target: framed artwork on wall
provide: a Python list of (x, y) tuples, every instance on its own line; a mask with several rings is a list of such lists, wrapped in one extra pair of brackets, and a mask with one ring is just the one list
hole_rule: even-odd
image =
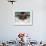
[(32, 11), (16, 11), (15, 14), (15, 25), (20, 26), (32, 26), (33, 22), (33, 18)]

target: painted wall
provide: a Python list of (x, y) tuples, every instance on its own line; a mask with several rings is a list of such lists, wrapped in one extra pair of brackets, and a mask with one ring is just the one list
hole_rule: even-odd
[[(17, 0), (16, 3), (13, 4), (13, 5), (9, 2), (6, 0), (0, 0), (0, 40), (12, 40), (10, 39), (15, 40), (15, 38), (16, 38), (18, 33), (21, 32), (25, 32), (31, 35), (31, 38), (34, 40), (38, 40), (36, 41), (44, 40), (42, 41), (46, 40), (46, 0)], [(31, 10), (32, 8), (33, 12), (33, 25), (31, 26), (15, 26), (13, 20), (14, 14), (17, 9), (20, 10), (20, 9), (23, 10), (21, 9), (26, 10), (24, 9), (28, 10)], [(9, 22), (10, 22), (10, 23), (9, 24)], [(12, 22), (12, 23), (11, 24), (11, 22)], [(12, 24), (13, 24), (13, 25), (12, 26)]]

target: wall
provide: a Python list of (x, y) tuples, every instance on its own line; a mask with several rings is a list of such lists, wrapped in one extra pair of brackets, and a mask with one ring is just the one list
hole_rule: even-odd
[[(15, 40), (15, 38), (16, 38), (18, 33), (21, 32), (25, 32), (31, 35), (31, 38), (34, 40), (38, 40), (36, 41), (44, 40), (42, 41), (46, 40), (46, 0), (17, 0), (16, 3), (13, 4), (13, 5), (9, 2), (6, 0), (0, 0), (0, 40), (12, 40), (10, 39)], [(33, 12), (33, 25), (31, 26), (19, 26), (11, 25), (14, 23), (11, 23), (13, 20), (14, 14), (14, 12), (17, 10), (15, 9), (21, 10), (19, 9), (23, 10), (21, 9), (31, 10), (32, 8)], [(9, 22), (10, 22), (10, 23), (9, 23)]]

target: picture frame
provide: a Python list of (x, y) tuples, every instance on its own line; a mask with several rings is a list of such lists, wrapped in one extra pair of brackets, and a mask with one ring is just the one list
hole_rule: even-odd
[[(33, 24), (33, 14), (32, 10), (30, 11), (24, 11), (20, 10), (22, 11), (16, 11), (15, 14), (15, 25), (18, 26), (32, 26)], [(25, 19), (24, 17), (25, 15)]]

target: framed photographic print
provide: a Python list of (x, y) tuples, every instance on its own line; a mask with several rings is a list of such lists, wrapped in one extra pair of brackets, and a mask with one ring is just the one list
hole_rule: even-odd
[(31, 26), (33, 21), (32, 19), (33, 15), (32, 17), (32, 11), (16, 11), (15, 14), (15, 25), (21, 26), (25, 26), (23, 25), (27, 26)]

